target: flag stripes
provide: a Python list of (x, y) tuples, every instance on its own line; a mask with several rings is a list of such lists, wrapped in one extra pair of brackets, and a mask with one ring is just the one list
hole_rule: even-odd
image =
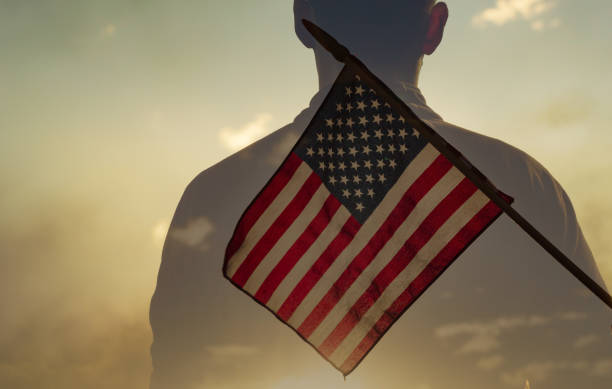
[[(338, 210), (340, 206), (340, 202), (331, 195), (329, 195), (320, 211), (291, 247), (269, 273), (265, 280), (257, 290), (255, 294), (255, 298), (263, 303), (267, 303), (271, 296), (278, 286), (300, 259), (311, 247), (315, 242), (319, 242), (318, 238), (327, 227)], [(247, 288), (248, 292), (253, 290)]]
[(348, 374), (393, 322), (448, 265), (465, 246), (499, 213), (499, 209), (493, 204), (467, 179), (431, 146), (427, 145), (415, 158), (364, 224), (360, 225), (341, 204), (321, 183), (320, 178), (293, 154), (285, 162), (277, 174), (245, 214), (227, 250), (226, 273), (236, 285), (240, 286), (290, 325), (341, 371)]
[[(343, 352), (339, 347), (332, 363), (344, 372), (350, 372), (375, 344), (393, 323), (424, 291), (456, 257), (473, 240), (499, 215), (500, 210), (493, 202), (489, 201), (448, 243), (427, 266), (421, 273), (399, 296), (385, 311), (351, 352), (349, 347), (345, 347)], [(350, 353), (347, 358), (342, 361), (346, 353)]]

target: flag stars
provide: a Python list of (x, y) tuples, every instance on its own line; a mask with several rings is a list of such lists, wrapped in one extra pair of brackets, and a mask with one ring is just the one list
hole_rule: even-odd
[(356, 174), (353, 178), (353, 183), (358, 184), (360, 184), (362, 181), (362, 179), (357, 175)]
[(338, 118), (336, 124), (337, 122), (337, 126), (339, 127), (343, 125), (343, 122), (341, 118)]
[(412, 136), (416, 137), (418, 139), (420, 135), (420, 133), (415, 129), (413, 129)]
[(403, 140), (407, 135), (407, 133), (405, 129), (400, 129), (399, 133), (398, 134), (399, 137)]
[(331, 161), (328, 165), (328, 169), (331, 171), (333, 171), (335, 168), (334, 164)]
[(347, 111), (350, 112), (353, 110), (353, 107), (351, 103), (347, 103), (346, 108)]
[(399, 151), (403, 154), (405, 154), (408, 150), (408, 149), (404, 144), (400, 144), (399, 149)]
[(347, 137), (348, 141), (353, 142), (356, 138), (352, 132), (349, 132), (347, 135)]
[(387, 182), (387, 180), (384, 174), (379, 174), (378, 176), (378, 180), (380, 183), (384, 183), (386, 180)]
[(344, 138), (342, 134), (340, 133), (338, 133), (336, 139), (338, 142), (342, 142)]
[(353, 120), (351, 119), (353, 118), (349, 118), (348, 120), (347, 118), (346, 125), (347, 126), (351, 129), (354, 124)]
[(357, 104), (357, 109), (363, 111), (365, 111), (366, 106), (364, 102), (362, 101), (358, 101)]
[(384, 150), (384, 149), (383, 145), (377, 145), (376, 148), (376, 152), (380, 154), (383, 154)]
[(383, 136), (383, 134), (381, 130), (375, 130), (375, 135), (373, 136), (379, 140), (381, 140)]
[(372, 162), (369, 160), (365, 160), (364, 163), (364, 168), (369, 169), (373, 168), (372, 167)]
[(375, 194), (374, 190), (370, 188), (370, 189), (367, 190), (367, 195), (371, 198), (372, 198), (376, 195)]
[(374, 182), (374, 179), (372, 175), (370, 174), (366, 174), (365, 179), (366, 182), (370, 184)]
[(365, 91), (365, 90), (360, 84), (355, 90), (355, 94), (360, 95), (358, 96), (362, 96)]
[(322, 157), (323, 155), (324, 157), (325, 152), (323, 148), (318, 148), (318, 150), (317, 154)]
[(351, 96), (352, 94), (352, 89), (350, 87), (346, 87), (345, 90), (347, 96)]
[(405, 123), (405, 120), (403, 116), (400, 116), (398, 120), (402, 123)]
[(361, 131), (361, 139), (362, 139), (367, 142), (367, 141), (370, 136), (367, 131), (363, 131), (362, 133)]
[(344, 171), (346, 168), (346, 164), (344, 162), (340, 162), (338, 166), (338, 169), (342, 171)]
[(367, 145), (362, 147), (362, 153), (366, 155), (370, 155), (369, 154), (371, 151), (371, 147), (370, 149), (369, 145)]
[(331, 185), (335, 185), (337, 182), (336, 178), (334, 176), (330, 176), (329, 178), (329, 182)]
[(373, 120), (374, 123), (378, 125), (382, 120), (383, 119), (379, 116), (381, 115), (374, 115)]
[(343, 109), (343, 108), (342, 104), (338, 103), (336, 106), (337, 112), (341, 112)]
[(312, 157), (314, 155), (314, 151), (312, 147), (307, 147), (307, 153), (306, 151), (307, 156)]
[(390, 153), (394, 153), (396, 150), (395, 146), (393, 145), (395, 144), (390, 144), (388, 148), (388, 150)]
[(333, 127), (334, 125), (334, 120), (332, 119), (326, 119), (326, 125), (329, 127)]
[(360, 166), (358, 162), (357, 161), (353, 161), (352, 163), (351, 161), (351, 168), (355, 170), (357, 170)]
[(355, 189), (357, 190), (354, 190), (354, 196), (358, 198), (361, 198), (363, 196), (363, 192), (359, 189)]
[(387, 132), (387, 136), (391, 138), (393, 138), (395, 135), (394, 131), (391, 129), (390, 128)]
[(378, 103), (378, 100), (375, 100), (371, 101), (371, 107), (375, 109), (378, 109), (380, 106), (381, 105), (379, 101)]
[(327, 138), (329, 142), (333, 141), (334, 137), (332, 133), (329, 133)]
[(324, 162), (320, 161), (322, 162), (319, 162), (319, 169), (321, 170), (325, 170), (326, 166)]
[(377, 168), (381, 168), (381, 169), (385, 167), (385, 164), (384, 160), (380, 159), (382, 160), (377, 160)]
[(347, 183), (348, 185), (348, 178), (345, 176), (341, 176), (340, 179), (341, 183), (346, 185)]
[(317, 133), (317, 141), (319, 142), (323, 142), (324, 140), (323, 134), (321, 133)]
[(349, 154), (354, 157), (357, 153), (357, 151), (356, 147), (350, 147), (349, 150)]
[(350, 198), (351, 195), (349, 190), (348, 189), (344, 189), (343, 192), (343, 196), (347, 198)]
[(344, 156), (345, 152), (343, 148), (339, 148), (336, 153), (342, 158)]
[(394, 170), (397, 166), (397, 162), (396, 164), (395, 160), (391, 159), (390, 161), (389, 159), (389, 167), (393, 168)]
[(366, 117), (367, 116), (363, 116), (359, 117), (359, 124), (365, 126), (367, 125), (368, 121)]
[(392, 123), (395, 119), (393, 115), (392, 114), (388, 114), (387, 113), (386, 118), (387, 123)]
[(363, 211), (364, 207), (365, 208), (362, 203), (356, 203), (356, 210), (360, 212)]
[(333, 157), (334, 153), (333, 149), (331, 148), (329, 148), (327, 154), (328, 152), (328, 156)]

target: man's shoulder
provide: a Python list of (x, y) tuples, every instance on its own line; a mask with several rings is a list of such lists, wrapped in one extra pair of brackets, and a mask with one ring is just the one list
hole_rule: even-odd
[(448, 142), (456, 148), (477, 168), (502, 189), (506, 188), (510, 191), (515, 191), (521, 189), (526, 189), (540, 193), (542, 188), (552, 185), (555, 189), (562, 190), (559, 184), (548, 170), (539, 162), (525, 151), (502, 140), (492, 137), (446, 122), (440, 120), (429, 122)]
[(572, 201), (562, 186), (544, 166), (526, 152), (501, 140), (491, 137), (448, 123), (440, 121), (429, 123), (450, 143), (455, 147), (500, 190), (514, 198), (513, 207), (559, 248), (574, 259), (579, 266), (601, 283), (601, 278), (578, 222)]

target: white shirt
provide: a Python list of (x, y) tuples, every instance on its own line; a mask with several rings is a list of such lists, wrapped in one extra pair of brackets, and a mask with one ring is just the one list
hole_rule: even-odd
[[(608, 389), (612, 380), (612, 313), (504, 214), (491, 225), (395, 324), (343, 384), (340, 374), (285, 325), (222, 277), (224, 251), (240, 215), (278, 167), (325, 97), (320, 91), (294, 122), (199, 174), (188, 186), (176, 210), (164, 248), (157, 286), (151, 305), (151, 323), (154, 335), (152, 388), (335, 388), (498, 388), (523, 388), (527, 379), (534, 388), (577, 388)], [(514, 207), (593, 279), (604, 285), (567, 196), (551, 175), (536, 161), (523, 152), (500, 141), (448, 124), (428, 107), (418, 88), (397, 85), (396, 92), (419, 116), (461, 152), (501, 190), (515, 198)]]

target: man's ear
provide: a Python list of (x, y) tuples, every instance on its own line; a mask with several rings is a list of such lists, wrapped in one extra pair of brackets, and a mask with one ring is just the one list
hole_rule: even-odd
[(442, 39), (444, 30), (448, 17), (448, 6), (443, 2), (435, 4), (432, 8), (430, 15), (428, 28), (427, 29), (422, 49), (423, 54), (430, 55), (436, 50)]
[(302, 23), (302, 19), (306, 19), (310, 21), (315, 22), (314, 17), (314, 12), (308, 0), (294, 0), (294, 26), (296, 34), (302, 43), (308, 48), (313, 48), (315, 44), (314, 38), (311, 35), (306, 29)]

